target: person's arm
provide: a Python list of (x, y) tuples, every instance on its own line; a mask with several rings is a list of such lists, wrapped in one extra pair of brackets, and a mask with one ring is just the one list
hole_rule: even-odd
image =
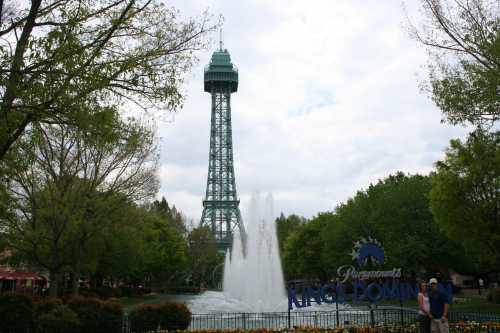
[(424, 309), (424, 298), (422, 293), (419, 293), (418, 296), (418, 304), (419, 310), (423, 311), (425, 313), (426, 311)]
[(447, 321), (448, 318), (448, 314), (449, 304), (445, 303), (444, 305), (444, 309), (443, 316)]

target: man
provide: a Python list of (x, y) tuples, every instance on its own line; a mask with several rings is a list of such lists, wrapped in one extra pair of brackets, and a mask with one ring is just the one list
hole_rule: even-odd
[(484, 287), (484, 280), (480, 277), (478, 280), (478, 288), (479, 286), (478, 291), (479, 295), (481, 295), (482, 290)]
[(449, 333), (448, 320), (448, 299), (446, 295), (438, 289), (438, 282), (436, 278), (431, 278), (429, 282), (431, 289), (429, 296), (430, 309), (431, 319), (431, 333)]

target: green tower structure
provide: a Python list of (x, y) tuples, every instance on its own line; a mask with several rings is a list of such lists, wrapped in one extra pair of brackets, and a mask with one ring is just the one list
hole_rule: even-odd
[(206, 67), (204, 73), (204, 91), (211, 94), (211, 116), (209, 162), (205, 200), (203, 200), (203, 209), (200, 226), (209, 226), (214, 236), (220, 251), (224, 251), (231, 247), (234, 232), (238, 231), (244, 234), (244, 229), (239, 208), (239, 202), (236, 189), (233, 156), (231, 110), (230, 95), (238, 90), (238, 70), (231, 62), (230, 54), (220, 44), (220, 48), (212, 54), (211, 62)]

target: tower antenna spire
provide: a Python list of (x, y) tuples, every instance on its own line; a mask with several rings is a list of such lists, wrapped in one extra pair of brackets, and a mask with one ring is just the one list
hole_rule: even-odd
[(222, 31), (222, 27), (220, 30), (219, 47), (221, 52), (223, 49), (223, 44)]

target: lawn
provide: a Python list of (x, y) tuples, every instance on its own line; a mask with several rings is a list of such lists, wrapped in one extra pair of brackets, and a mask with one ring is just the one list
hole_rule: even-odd
[[(500, 315), (500, 304), (495, 304), (488, 302), (486, 298), (482, 297), (468, 295), (467, 297), (459, 294), (454, 297), (454, 301), (450, 308), (451, 311), (474, 312), (484, 312), (498, 314)], [(378, 306), (398, 306), (400, 305), (399, 301), (382, 301), (377, 303)], [(412, 308), (417, 308), (417, 300), (407, 300), (403, 302), (403, 307)], [(368, 305), (366, 302), (362, 305)]]
[(168, 300), (172, 299), (172, 295), (165, 294), (161, 294), (151, 293), (153, 294), (148, 294), (141, 297), (133, 297), (123, 298), (121, 299), (124, 309), (125, 312), (128, 313), (139, 304), (153, 304), (158, 303), (164, 300)]

